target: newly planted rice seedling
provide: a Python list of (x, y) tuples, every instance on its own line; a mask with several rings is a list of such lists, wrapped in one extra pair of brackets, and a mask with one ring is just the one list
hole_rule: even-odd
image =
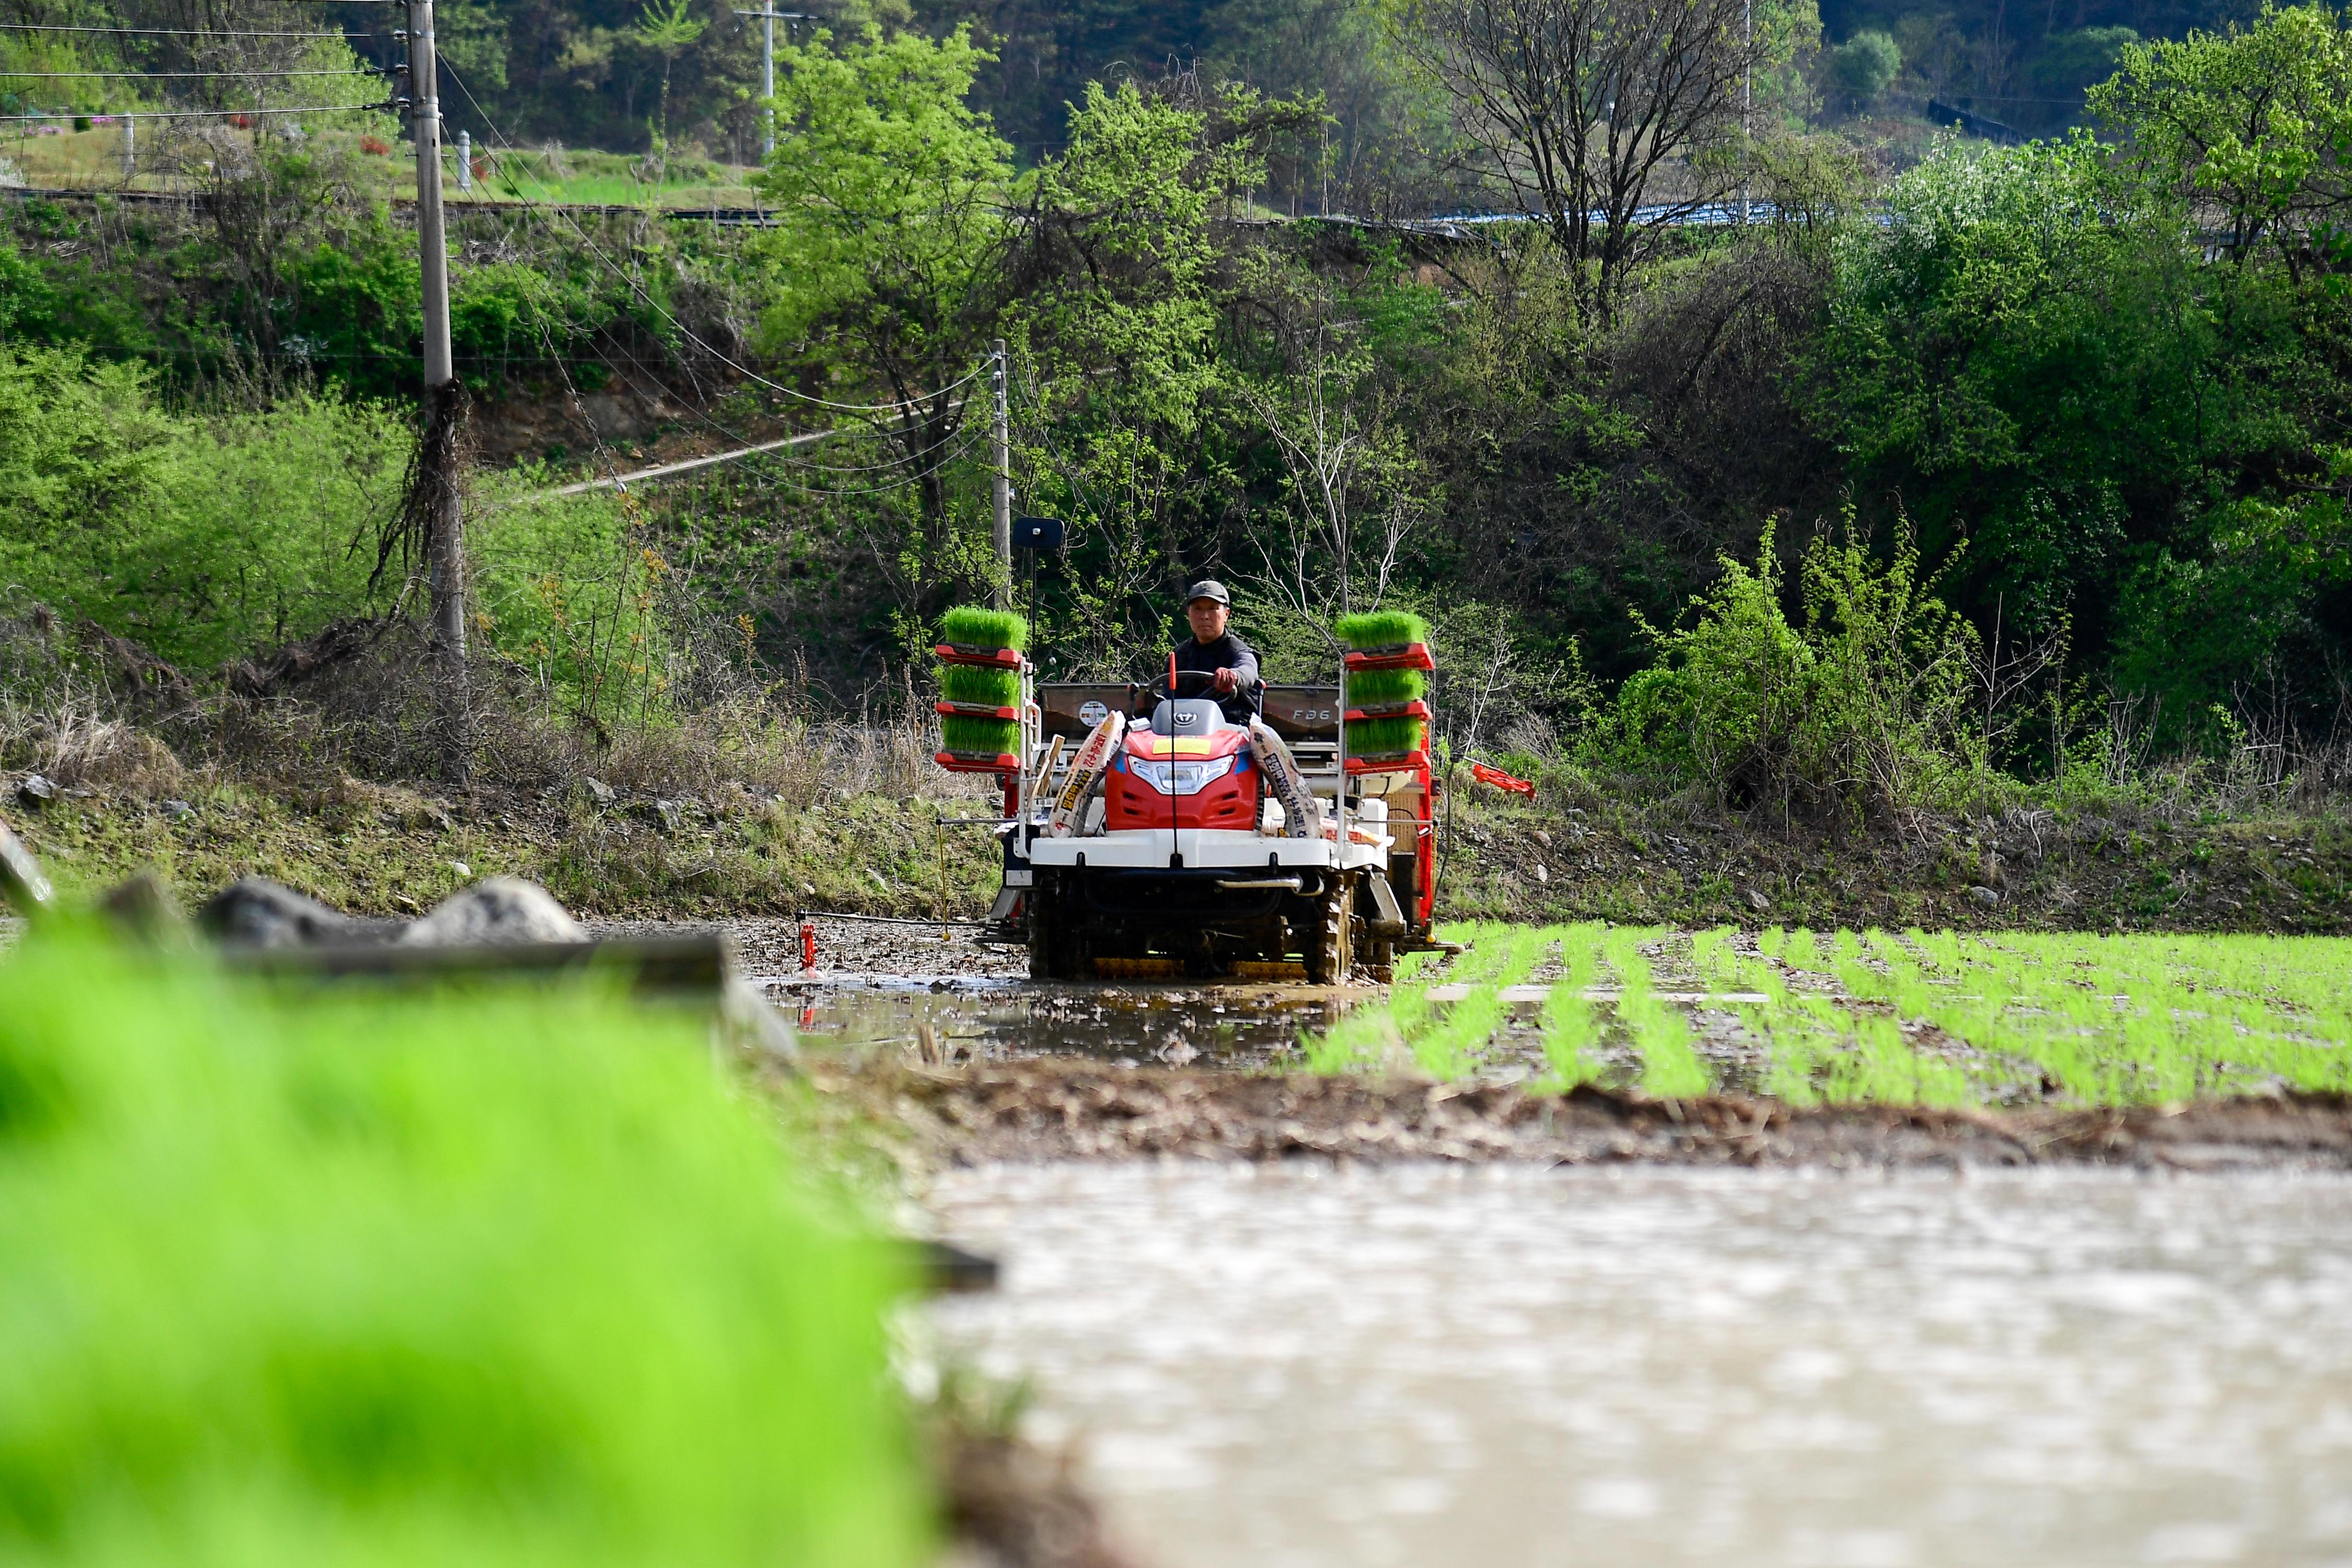
[(1549, 1070), (1545, 1086), (1564, 1090), (1600, 1077), (1601, 1067), (1590, 1051), (1601, 1040), (1593, 1005), (1584, 994), (1598, 984), (1605, 927), (1596, 921), (1561, 928), (1559, 938), (1564, 972), (1545, 998), (1543, 1019), (1543, 1049)]
[(1472, 1070), (1484, 1048), (1507, 1018), (1507, 1005), (1499, 994), (1504, 988), (1520, 984), (1532, 974), (1549, 943), (1548, 934), (1539, 928), (1486, 923), (1477, 928), (1477, 946), (1467, 955), (1458, 980), (1470, 984), (1470, 994), (1449, 1004), (1434, 1024), (1412, 1041), (1417, 1065), (1441, 1080), (1462, 1076)]
[[(1760, 1088), (1790, 1103), (2127, 1104), (2282, 1089), (2352, 1091), (2352, 942), (2323, 938), (1851, 932), (1765, 929), (1748, 945), (1728, 929), (1692, 933), (1688, 952), (1701, 993), (1761, 996), (1761, 1001), (1708, 1002), (1699, 1013), (1661, 997), (1647, 948), (1672, 947), (1671, 933), (1582, 925), (1517, 933), (1479, 926), (1476, 950), (1447, 976), (1472, 987), (1465, 1000), (1433, 1007), (1410, 989), (1343, 1028), (1374, 1030), (1411, 1049), (1421, 1069), (1444, 1076), (1475, 1072), (1505, 1011), (1497, 991), (1528, 970), (1512, 957), (1559, 942), (1563, 973), (1544, 1004), (1545, 1082), (1614, 1082), (1654, 1094), (1682, 1096), (1720, 1088), (1698, 1046), (1700, 1033), (1735, 1011), (1742, 1041), (1725, 1041), (1734, 1060), (1764, 1053)], [(1605, 1041), (1620, 1033), (1637, 1059), (1630, 1069), (1612, 1069)], [(1621, 989), (1613, 1008), (1585, 994), (1613, 980)], [(1328, 1065), (1344, 1068), (1352, 1053), (1337, 1052)]]
[(1622, 928), (1610, 932), (1603, 950), (1619, 986), (1616, 1012), (1641, 1055), (1640, 1088), (1656, 1097), (1685, 1097), (1707, 1093), (1713, 1086), (1711, 1077), (1693, 1049), (1690, 1025), (1682, 1008), (1661, 1001), (1654, 994), (1649, 963), (1639, 948), (1664, 934), (1654, 930)]

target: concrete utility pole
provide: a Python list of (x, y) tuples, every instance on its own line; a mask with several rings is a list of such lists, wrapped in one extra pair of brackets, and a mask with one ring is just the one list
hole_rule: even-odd
[(1741, 149), (1742, 165), (1738, 208), (1738, 225), (1744, 228), (1749, 223), (1749, 191), (1747, 162), (1750, 153), (1750, 113), (1752, 102), (1753, 57), (1752, 53), (1752, 0), (1743, 0), (1743, 69), (1741, 130)]
[(468, 131), (461, 130), (458, 139), (457, 152), (457, 184), (461, 193), (470, 192), (472, 186), (470, 137)]
[[(772, 102), (775, 92), (773, 23), (781, 18), (788, 23), (787, 46), (793, 41), (798, 20), (814, 19), (811, 14), (778, 12), (770, 5), (755, 11), (737, 9), (734, 15), (762, 19), (762, 97)], [(763, 158), (773, 155), (775, 142), (775, 116), (772, 106), (765, 110), (765, 130), (762, 145)]]
[(1007, 348), (1003, 339), (993, 341), (992, 375), (993, 415), (992, 450), (993, 477), (993, 542), (998, 570), (996, 596), (999, 608), (1011, 608), (1012, 560), (1012, 497), (1009, 444), (1009, 411), (1007, 380)]
[(424, 396), (425, 421), (418, 478), (427, 513), (433, 639), (447, 686), (445, 695), (454, 723), (447, 745), (453, 771), (462, 777), (471, 750), (467, 723), (465, 591), (460, 507), (455, 467), (458, 388), (454, 372), (447, 285), (447, 260), (442, 182), (442, 148), (432, 0), (408, 0), (412, 132), (415, 147), (424, 339)]
[(135, 134), (132, 116), (127, 114), (122, 117), (121, 166), (123, 181), (126, 186), (133, 182), (136, 173)]

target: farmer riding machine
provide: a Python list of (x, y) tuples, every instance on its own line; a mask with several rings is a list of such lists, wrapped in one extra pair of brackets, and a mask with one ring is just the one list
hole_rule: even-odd
[(1343, 984), (1356, 970), (1386, 981), (1396, 953), (1431, 947), (1435, 863), (1426, 678), (1433, 666), (1419, 618), (1386, 612), (1344, 618), (1338, 627), (1345, 648), (1339, 685), (1266, 685), (1244, 724), (1226, 717), (1202, 673), (1170, 669), (1152, 685), (1039, 682), (1023, 647), (1026, 625), (1006, 612), (951, 611), (940, 643), (941, 768), (996, 775), (1003, 791), (1003, 883), (983, 939), (1027, 944), (1034, 977), (1060, 979), (1218, 976)]

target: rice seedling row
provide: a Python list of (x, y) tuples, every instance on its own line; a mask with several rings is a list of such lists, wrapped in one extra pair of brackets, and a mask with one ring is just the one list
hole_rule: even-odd
[[(1451, 962), (1412, 961), (1387, 1003), (1360, 1009), (1328, 1033), (1306, 1042), (1310, 1063), (1321, 1071), (1408, 1067), (1435, 1078), (1533, 1079), (1556, 1089), (1591, 1082), (1669, 1098), (1725, 1092), (1763, 1093), (1795, 1103), (2008, 1104), (2036, 1103), (2117, 1105), (2246, 1093), (2352, 1090), (2352, 941), (2316, 937), (2137, 936), (1705, 930), (1689, 934), (1589, 923), (1567, 926), (1455, 925), (1442, 933), (1467, 948)], [(1540, 968), (1558, 976), (1540, 990), (1524, 982)]]

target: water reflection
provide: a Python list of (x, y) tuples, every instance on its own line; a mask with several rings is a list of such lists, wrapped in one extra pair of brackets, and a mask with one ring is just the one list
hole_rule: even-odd
[(771, 998), (795, 1019), (803, 1037), (814, 1046), (855, 1047), (913, 1045), (925, 1027), (959, 1055), (983, 1061), (1067, 1053), (1118, 1061), (1244, 1069), (1296, 1064), (1300, 1033), (1327, 1029), (1340, 1011), (1371, 993), (1344, 994), (1297, 986), (1045, 985), (971, 977), (828, 977), (820, 982), (766, 981)]
[(1761, 1173), (1452, 1171), (1091, 1165), (986, 1168), (948, 1176), (934, 1197), (948, 1234), (1004, 1260), (1003, 1290), (933, 1308), (937, 1332), (999, 1374), (1034, 1378), (1041, 1435), (1083, 1434), (1090, 1475), (1133, 1541), (1161, 1566), (1622, 1564), (1956, 1565), (2352, 1562), (2352, 1183), (2329, 1179), (2139, 1179), (2085, 1174), (1890, 1179)]

